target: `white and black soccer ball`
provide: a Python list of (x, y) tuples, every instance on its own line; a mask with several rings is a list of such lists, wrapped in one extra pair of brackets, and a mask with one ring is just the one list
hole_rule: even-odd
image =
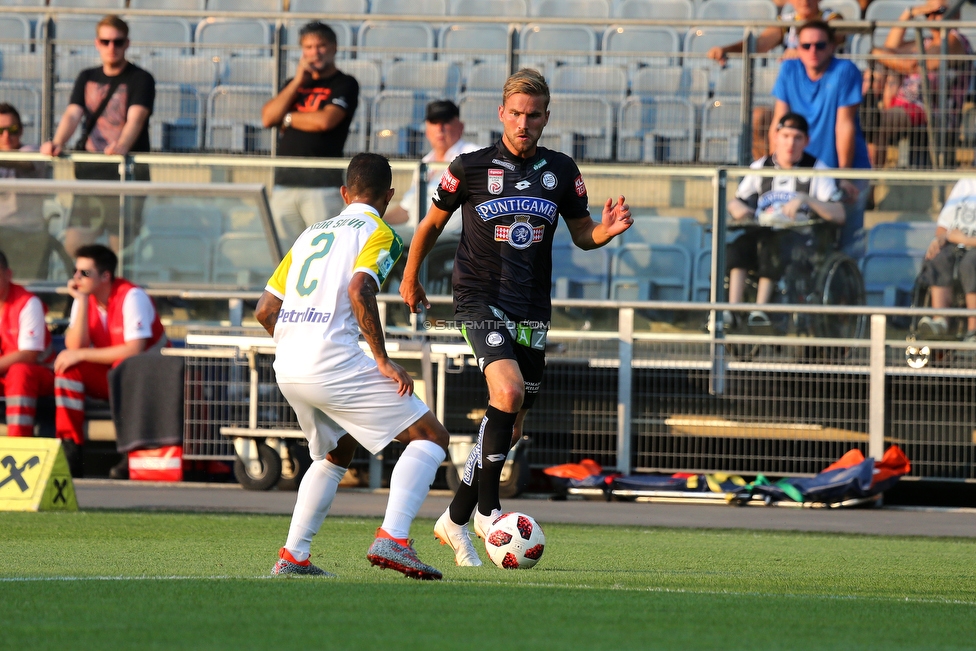
[(505, 569), (527, 569), (532, 567), (541, 559), (545, 546), (545, 535), (542, 528), (532, 517), (520, 512), (510, 512), (501, 515), (494, 520), (486, 533), (485, 545), (488, 556), (496, 566)]

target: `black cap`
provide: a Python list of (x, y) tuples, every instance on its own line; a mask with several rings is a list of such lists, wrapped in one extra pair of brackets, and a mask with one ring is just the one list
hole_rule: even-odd
[(779, 121), (777, 125), (777, 130), (784, 128), (792, 128), (801, 131), (804, 135), (808, 135), (808, 129), (809, 129), (807, 121), (802, 115), (790, 112), (784, 115)]
[(427, 122), (438, 123), (445, 123), (459, 117), (459, 109), (456, 104), (449, 100), (437, 100), (427, 103), (425, 119)]

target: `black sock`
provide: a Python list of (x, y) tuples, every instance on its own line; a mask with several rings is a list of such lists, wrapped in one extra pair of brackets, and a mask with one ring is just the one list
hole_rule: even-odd
[(478, 487), (478, 511), (483, 515), (490, 515), (493, 510), (500, 509), (499, 487), (501, 473), (511, 444), (513, 429), (518, 414), (501, 411), (489, 405), (486, 411), (484, 430), (482, 437), (482, 450), (481, 469)]
[(449, 507), (450, 517), (453, 522), (457, 524), (467, 524), (478, 502), (478, 491), (480, 470), (475, 466), (472, 481), (470, 485), (462, 480)]

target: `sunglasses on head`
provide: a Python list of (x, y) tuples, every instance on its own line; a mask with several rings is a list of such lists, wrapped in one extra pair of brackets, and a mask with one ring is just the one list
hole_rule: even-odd
[(825, 41), (817, 41), (819, 42), (807, 43), (800, 43), (799, 47), (804, 50), (808, 50), (814, 48), (818, 51), (822, 51), (826, 49), (829, 43)]
[(9, 133), (12, 135), (17, 135), (21, 133), (21, 127), (17, 125), (10, 125), (12, 126), (0, 127), (0, 136), (4, 133)]
[(99, 38), (98, 40), (101, 45), (105, 47), (109, 46), (111, 44), (120, 49), (125, 43), (127, 39), (125, 38), (109, 39), (105, 39)]
[(75, 269), (74, 275), (79, 275), (85, 278), (90, 278), (94, 276), (96, 272), (92, 269), (82, 270), (84, 269)]

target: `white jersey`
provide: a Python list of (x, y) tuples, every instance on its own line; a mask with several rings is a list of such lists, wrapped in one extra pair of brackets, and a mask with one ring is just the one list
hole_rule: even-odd
[(952, 190), (937, 220), (937, 226), (942, 227), (949, 231), (957, 229), (961, 231), (968, 237), (976, 237), (976, 179), (966, 178), (958, 181)]
[[(140, 339), (152, 339), (152, 327), (156, 317), (156, 311), (150, 298), (141, 287), (133, 287), (126, 294), (123, 300), (123, 337), (125, 342)], [(70, 324), (75, 325), (77, 321), (77, 314), (79, 307), (79, 301), (74, 301), (70, 313)], [(107, 310), (99, 306), (98, 313), (102, 326), (108, 331)]]
[[(401, 199), (400, 206), (410, 214), (409, 223), (416, 224), (424, 215), (418, 213), (417, 195), (419, 184), (419, 168), (414, 170), (410, 186)], [(460, 154), (473, 152), (483, 148), (476, 144), (467, 142), (461, 139), (445, 152), (443, 162), (450, 163)], [(439, 185), (444, 170), (427, 169), (427, 196), (428, 205)], [(461, 228), (461, 218), (459, 213), (454, 213), (445, 226), (443, 233), (459, 235)], [(424, 163), (434, 162), (434, 154), (432, 150), (421, 159)]]
[(354, 371), (366, 357), (359, 345), (360, 330), (348, 296), (348, 288), (353, 275), (358, 272), (368, 273), (381, 287), (402, 252), (402, 241), (381, 218), (375, 208), (357, 202), (350, 205), (339, 215), (314, 224), (301, 234), (269, 280), (265, 290), (283, 300), (274, 331), (277, 347), (274, 368), (279, 383), (312, 383)]

